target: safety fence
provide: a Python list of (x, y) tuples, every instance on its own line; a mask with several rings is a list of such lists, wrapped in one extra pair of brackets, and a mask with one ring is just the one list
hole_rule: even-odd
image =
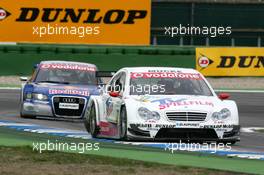
[(86, 62), (96, 64), (100, 70), (117, 70), (122, 67), (143, 66), (155, 66), (178, 67), (182, 67), (195, 68), (195, 48), (191, 47), (163, 46), (103, 46), (81, 45), (54, 45), (34, 44), (36, 45), (28, 44), (19, 44), (17, 45), (0, 45), (0, 76), (7, 75), (27, 75), (32, 73), (33, 65), (38, 63), (43, 60), (62, 60)]

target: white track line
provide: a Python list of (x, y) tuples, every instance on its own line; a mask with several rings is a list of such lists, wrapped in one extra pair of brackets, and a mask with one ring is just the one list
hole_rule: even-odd
[(20, 90), (22, 88), (16, 87), (0, 87), (0, 90)]
[(244, 127), (240, 129), (241, 132), (248, 133), (253, 133), (258, 131), (259, 130), (264, 130), (264, 127)]

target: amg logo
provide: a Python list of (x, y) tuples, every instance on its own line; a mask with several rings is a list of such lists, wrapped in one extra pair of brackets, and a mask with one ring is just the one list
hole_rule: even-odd
[(112, 9), (105, 12), (103, 12), (99, 9), (82, 9), (64, 8), (66, 9), (60, 8), (26, 8), (22, 7), (24, 8), (20, 8), (20, 14), (16, 21), (21, 22), (32, 22), (40, 18), (42, 22), (57, 22), (66, 23), (70, 21), (74, 23), (77, 23), (82, 22), (80, 23), (95, 24), (101, 23), (110, 24), (117, 24), (121, 23), (126, 24), (134, 24), (136, 20), (144, 19), (147, 15), (147, 11), (145, 10), (127, 10), (127, 11), (119, 9)]
[(264, 68), (264, 56), (241, 56), (237, 57), (233, 56), (221, 56), (220, 58), (221, 60), (217, 68), (228, 68), (235, 67), (233, 66), (237, 63), (239, 68), (246, 68), (250, 67), (259, 68)]

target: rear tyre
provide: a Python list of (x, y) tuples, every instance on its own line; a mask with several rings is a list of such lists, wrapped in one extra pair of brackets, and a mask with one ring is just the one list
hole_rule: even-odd
[(120, 117), (120, 140), (127, 140), (127, 113), (126, 108), (124, 105), (122, 108), (121, 106)]
[(92, 136), (92, 137), (96, 138), (99, 132), (99, 127), (97, 125), (96, 115), (96, 111), (94, 103), (92, 103), (89, 114), (88, 119), (89, 117), (89, 131)]

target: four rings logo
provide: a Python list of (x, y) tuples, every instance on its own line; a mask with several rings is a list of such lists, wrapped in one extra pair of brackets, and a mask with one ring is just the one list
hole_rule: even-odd
[(75, 103), (76, 101), (76, 99), (72, 98), (63, 98), (63, 102), (66, 103)]
[(10, 13), (4, 9), (0, 7), (0, 21), (5, 19), (6, 18), (10, 15)]

